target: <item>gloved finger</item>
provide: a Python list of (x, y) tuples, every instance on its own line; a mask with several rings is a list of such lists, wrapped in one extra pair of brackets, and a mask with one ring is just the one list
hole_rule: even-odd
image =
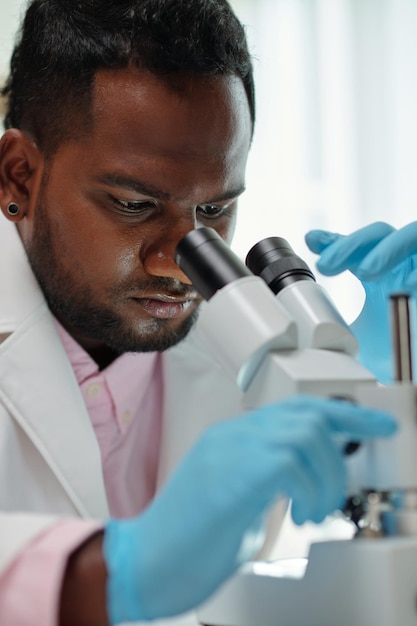
[(270, 405), (263, 409), (267, 419), (269, 413), (275, 414), (279, 405), (279, 413), (293, 415), (295, 420), (302, 412), (314, 410), (325, 418), (327, 424), (334, 433), (343, 433), (351, 437), (356, 437), (363, 439), (379, 436), (384, 437), (391, 436), (397, 429), (396, 420), (387, 412), (337, 399), (323, 398), (317, 396), (299, 395), (289, 398), (278, 405)]
[(309, 519), (316, 523), (321, 522), (325, 516), (334, 511), (340, 502), (341, 494), (345, 491), (346, 481), (346, 474), (342, 454), (332, 438), (326, 423), (321, 416), (315, 413), (311, 415), (305, 414), (303, 418), (303, 431), (298, 452), (300, 457), (299, 463), (312, 478), (315, 485), (317, 494), (312, 503), (312, 507), (309, 514)]
[(394, 231), (393, 227), (382, 222), (378, 222), (365, 227), (347, 236), (338, 238), (335, 242), (324, 249), (317, 263), (317, 268), (322, 274), (332, 276), (347, 270), (352, 270), (358, 266), (376, 245), (377, 245), (386, 237)]
[(307, 245), (311, 251), (317, 254), (321, 254), (322, 251), (340, 238), (345, 236), (335, 233), (329, 231), (316, 229), (308, 232), (305, 236), (305, 241)]
[(397, 429), (397, 424), (393, 416), (386, 412), (360, 405), (355, 405), (342, 401), (334, 400), (335, 406), (330, 408), (326, 413), (327, 423), (334, 433), (342, 433), (354, 439), (365, 440), (377, 437), (388, 437), (394, 434)]
[[(316, 519), (318, 506), (327, 513), (331, 510), (334, 499), (332, 490), (329, 498), (329, 477), (334, 477), (340, 470), (340, 462), (341, 454), (332, 440), (326, 422), (316, 410), (304, 409), (293, 416), (290, 411), (281, 411), (275, 407), (260, 409), (253, 413), (229, 423), (228, 436), (229, 442), (226, 448), (227, 458), (232, 458), (231, 467), (222, 465), (225, 470), (218, 480), (223, 484), (229, 479), (229, 488), (223, 491), (228, 500), (221, 507), (232, 505), (233, 501), (246, 502), (243, 509), (250, 510), (254, 506), (265, 510), (276, 500), (279, 493), (290, 498), (294, 498), (294, 489), (301, 489), (303, 496), (302, 515)], [(225, 449), (218, 439), (214, 446), (217, 451), (217, 466), (221, 460), (220, 451)], [(224, 426), (214, 430), (214, 434), (225, 434)], [(239, 477), (234, 475), (239, 467)], [(213, 497), (218, 498), (217, 489)], [(296, 519), (301, 520), (301, 512)]]
[(370, 250), (366, 257), (360, 263), (355, 273), (362, 280), (367, 281), (376, 280), (410, 256), (417, 253), (417, 222), (413, 222), (398, 230), (395, 230), (381, 241), (374, 249)]
[[(286, 496), (292, 500), (291, 517), (298, 526), (311, 519), (312, 512), (317, 495), (317, 488), (311, 475), (299, 464), (297, 459), (294, 459), (293, 451), (289, 449), (281, 451), (277, 468), (277, 474), (274, 478), (274, 483), (271, 482), (271, 490), (273, 488), (274, 498), (281, 494)], [(277, 493), (277, 484), (279, 487), (279, 493)]]
[[(325, 515), (333, 511), (340, 501), (341, 490), (344, 484), (344, 465), (341, 450), (331, 435), (331, 431), (321, 413), (313, 407), (303, 408), (294, 415), (288, 414), (276, 417), (273, 425), (275, 429), (266, 424), (251, 438), (263, 441), (261, 455), (257, 455), (256, 470), (261, 480), (256, 486), (256, 492), (262, 496), (264, 502), (269, 503), (276, 498), (277, 485), (282, 487), (283, 476), (294, 489), (291, 479), (292, 475), (298, 486), (303, 485), (304, 491), (303, 514), (313, 521), (321, 521)], [(285, 496), (294, 497), (293, 491), (286, 491)], [(311, 481), (310, 488), (305, 488), (306, 481)], [(302, 483), (300, 471), (304, 473), (305, 477)], [(261, 472), (261, 466), (267, 470)], [(249, 478), (246, 483), (251, 483)], [(301, 513), (296, 518), (300, 519)]]
[(406, 290), (408, 289), (413, 292), (417, 290), (417, 269), (412, 271), (408, 274), (408, 275), (404, 283), (404, 287)]
[(276, 455), (278, 461), (276, 471), (276, 481), (283, 493), (292, 499), (293, 503), (292, 514), (295, 524), (301, 524), (307, 521), (320, 522), (327, 515), (336, 509), (345, 490), (345, 471), (341, 455), (326, 433), (320, 433), (318, 429), (315, 436), (309, 438), (308, 443), (303, 432), (301, 444), (298, 450), (293, 438), (290, 446), (282, 446), (277, 450)]
[(342, 454), (322, 422), (322, 429), (314, 457), (309, 455), (311, 471), (317, 476), (318, 484), (318, 494), (311, 517), (311, 522), (320, 523), (329, 514), (335, 511), (339, 504), (342, 494), (346, 493), (346, 471)]

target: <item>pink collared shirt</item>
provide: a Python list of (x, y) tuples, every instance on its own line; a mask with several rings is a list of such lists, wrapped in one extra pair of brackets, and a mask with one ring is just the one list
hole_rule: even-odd
[[(58, 323), (54, 322), (72, 366), (87, 408), (100, 448), (105, 486), (111, 517), (128, 517), (136, 515), (149, 503), (155, 493), (159, 452), (162, 403), (162, 372), (160, 355), (156, 353), (126, 353), (100, 372), (96, 363)], [(63, 519), (36, 538), (29, 545), (0, 577), (0, 626), (57, 626), (60, 588), (67, 560), (72, 551), (100, 527), (89, 520)]]

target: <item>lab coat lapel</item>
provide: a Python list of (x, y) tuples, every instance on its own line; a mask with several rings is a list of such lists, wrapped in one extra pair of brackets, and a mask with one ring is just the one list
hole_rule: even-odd
[(57, 334), (47, 307), (43, 306), (0, 346), (0, 393), (10, 412), (48, 464), (81, 516), (104, 518), (108, 516), (107, 504), (101, 468), (100, 452), (93, 429), (69, 361)]
[(15, 227), (0, 214), (0, 346), (0, 399), (31, 440), (52, 470), (78, 512), (81, 516), (103, 518), (108, 516), (107, 502), (102, 474), (100, 453), (97, 441), (76, 380), (44, 299), (29, 265), (24, 249)]

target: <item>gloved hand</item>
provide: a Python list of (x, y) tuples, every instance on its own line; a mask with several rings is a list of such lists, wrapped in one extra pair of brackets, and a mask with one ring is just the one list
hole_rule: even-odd
[(364, 306), (360, 314), (351, 327), (359, 342), (360, 348), (360, 361), (383, 383), (391, 382), (393, 376), (392, 351), (388, 295), (397, 292), (417, 293), (417, 222), (413, 222), (398, 230), (384, 223), (378, 222), (363, 228), (347, 236), (320, 230), (310, 231), (306, 236), (306, 243), (312, 251), (320, 255), (317, 265), (318, 270), (323, 274), (330, 276), (349, 270), (362, 282), (366, 296)]
[(396, 428), (394, 420), (385, 413), (335, 400), (299, 396), (217, 424), (209, 428), (184, 459), (165, 486), (146, 510), (136, 518), (129, 520), (111, 520), (105, 530), (104, 552), (109, 574), (108, 591), (109, 616), (112, 624), (128, 621), (154, 619), (179, 614), (195, 607), (203, 601), (245, 561), (255, 554), (242, 553), (242, 544), (248, 531), (258, 526), (270, 506), (281, 496), (293, 499), (292, 516), (297, 525), (309, 520), (318, 522), (344, 502), (346, 478), (342, 452), (334, 437), (345, 434), (347, 439), (355, 441), (392, 434)]

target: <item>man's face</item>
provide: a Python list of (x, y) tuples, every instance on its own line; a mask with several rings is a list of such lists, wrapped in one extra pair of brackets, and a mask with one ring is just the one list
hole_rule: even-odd
[(132, 351), (164, 350), (184, 337), (195, 319), (200, 298), (173, 260), (174, 249), (181, 238), (198, 225), (213, 227), (225, 240), (230, 239), (233, 230), (238, 196), (243, 190), (245, 169), (251, 134), (251, 121), (244, 87), (237, 77), (160, 76), (126, 69), (99, 72), (96, 79), (92, 109), (94, 127), (84, 138), (64, 142), (48, 164), (31, 226), (21, 231), (31, 264), (52, 310), (60, 321), (87, 350), (105, 345), (119, 352)]

